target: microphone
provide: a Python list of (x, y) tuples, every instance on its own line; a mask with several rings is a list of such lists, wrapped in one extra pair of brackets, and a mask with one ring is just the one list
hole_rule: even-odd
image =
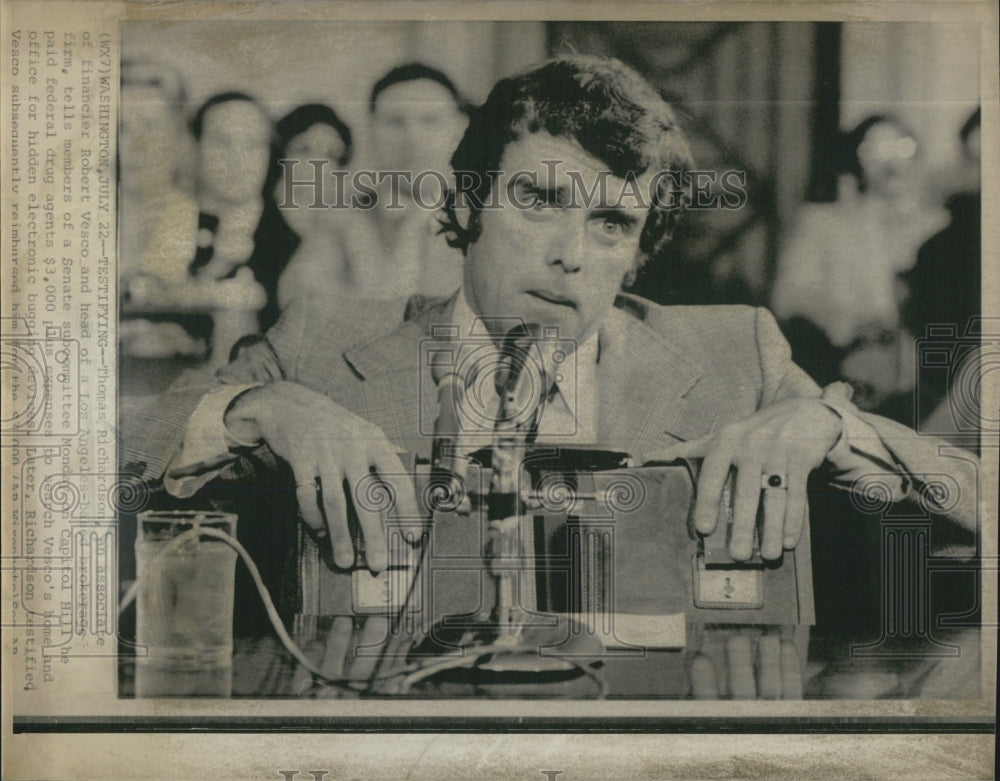
[(538, 425), (548, 392), (540, 342), (540, 326), (536, 324), (521, 324), (510, 329), (505, 336), (500, 349), (500, 362), (495, 377), (496, 390), (500, 398), (500, 404), (496, 427), (498, 431), (522, 431), (529, 442), (534, 441)]
[(435, 352), (431, 359), (432, 378), (438, 386), (438, 415), (435, 421), (431, 465), (431, 488), (428, 494), (432, 511), (455, 511), (468, 502), (465, 496), (465, 483), (467, 471), (467, 460), (463, 441), (460, 409), (464, 403), (465, 389), (464, 379), (458, 373), (459, 361), (450, 359), (446, 351)]

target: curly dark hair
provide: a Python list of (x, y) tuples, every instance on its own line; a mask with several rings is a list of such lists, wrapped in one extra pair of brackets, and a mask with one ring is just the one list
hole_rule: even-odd
[(478, 237), (481, 229), (479, 205), (486, 203), (499, 172), (501, 158), (507, 144), (539, 131), (575, 140), (587, 153), (606, 164), (614, 176), (625, 179), (652, 171), (670, 171), (675, 177), (658, 177), (657, 191), (642, 231), (636, 263), (636, 270), (668, 242), (685, 203), (676, 201), (676, 186), (694, 165), (688, 144), (670, 106), (642, 76), (616, 59), (573, 55), (549, 60), (516, 76), (499, 80), (482, 106), (472, 110), (469, 125), (450, 161), (458, 179), (476, 183), (465, 194), (471, 210), (468, 226), (462, 227), (456, 219), (456, 194), (450, 193), (441, 227), (451, 245), (465, 251)]

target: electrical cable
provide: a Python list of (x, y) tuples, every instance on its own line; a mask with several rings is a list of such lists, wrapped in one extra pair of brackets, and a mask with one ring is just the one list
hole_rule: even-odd
[[(324, 684), (345, 687), (354, 692), (359, 691), (355, 686), (366, 679), (328, 676), (306, 656), (287, 631), (256, 565), (249, 553), (237, 539), (222, 531), (208, 527), (195, 527), (184, 532), (174, 538), (157, 554), (157, 558), (168, 555), (190, 540), (205, 536), (220, 540), (235, 550), (249, 572), (273, 627), (286, 650), (309, 672), (320, 679)], [(426, 664), (411, 664), (401, 668), (376, 672), (366, 680), (371, 690), (377, 680), (404, 677), (397, 683), (388, 685), (389, 693), (406, 694), (414, 684), (445, 670), (463, 667), (473, 667), (486, 656), (522, 653), (526, 650), (494, 644), (485, 646), (465, 648)], [(602, 699), (609, 693), (605, 676), (584, 662), (568, 657), (554, 654), (551, 656), (574, 666), (597, 683), (599, 688), (598, 699)], [(136, 580), (125, 594), (119, 606), (119, 615), (136, 599), (141, 588), (141, 580)]]
[[(157, 554), (157, 559), (173, 552), (190, 540), (205, 536), (221, 540), (235, 550), (248, 570), (260, 596), (271, 624), (285, 648), (307, 671), (331, 684), (347, 684), (358, 680), (341, 677), (332, 678), (324, 674), (303, 652), (288, 633), (283, 623), (257, 567), (251, 556), (238, 540), (223, 531), (208, 527), (195, 527), (184, 532), (174, 538)], [(130, 602), (135, 600), (141, 587), (141, 581), (137, 580), (125, 595), (119, 608), (119, 614), (125, 610)]]

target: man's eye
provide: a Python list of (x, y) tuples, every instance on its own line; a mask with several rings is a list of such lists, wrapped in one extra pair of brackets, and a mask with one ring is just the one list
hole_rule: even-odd
[(628, 227), (626, 223), (613, 217), (605, 217), (595, 221), (594, 225), (597, 233), (602, 239), (610, 241), (616, 241), (625, 237), (628, 232)]

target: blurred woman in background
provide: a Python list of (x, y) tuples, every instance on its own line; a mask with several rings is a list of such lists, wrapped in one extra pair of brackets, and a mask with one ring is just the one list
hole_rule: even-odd
[(783, 322), (796, 356), (821, 384), (841, 378), (853, 383), (856, 404), (912, 424), (912, 410), (905, 401), (913, 386), (912, 343), (900, 330), (900, 308), (906, 292), (898, 276), (913, 266), (920, 243), (942, 226), (945, 216), (942, 211), (923, 205), (915, 175), (918, 152), (917, 138), (898, 118), (878, 114), (865, 119), (845, 137), (846, 159), (837, 202), (804, 206), (779, 258), (778, 273), (772, 295), (772, 309)]
[[(278, 281), (277, 300), (279, 309), (284, 309), (293, 299), (318, 291), (329, 295), (350, 294), (357, 289), (357, 269), (352, 267), (347, 246), (350, 217), (338, 209), (313, 208), (318, 193), (323, 204), (346, 201), (344, 195), (333, 191), (338, 185), (331, 172), (344, 169), (353, 157), (352, 132), (331, 107), (316, 103), (302, 105), (292, 110), (277, 123), (279, 149), (278, 162), (272, 174), (272, 194), (278, 205), (279, 225), (275, 225), (275, 235), (285, 234), (279, 242), (290, 258)], [(318, 178), (322, 185), (318, 191), (311, 187), (293, 187), (292, 181), (312, 181)]]

